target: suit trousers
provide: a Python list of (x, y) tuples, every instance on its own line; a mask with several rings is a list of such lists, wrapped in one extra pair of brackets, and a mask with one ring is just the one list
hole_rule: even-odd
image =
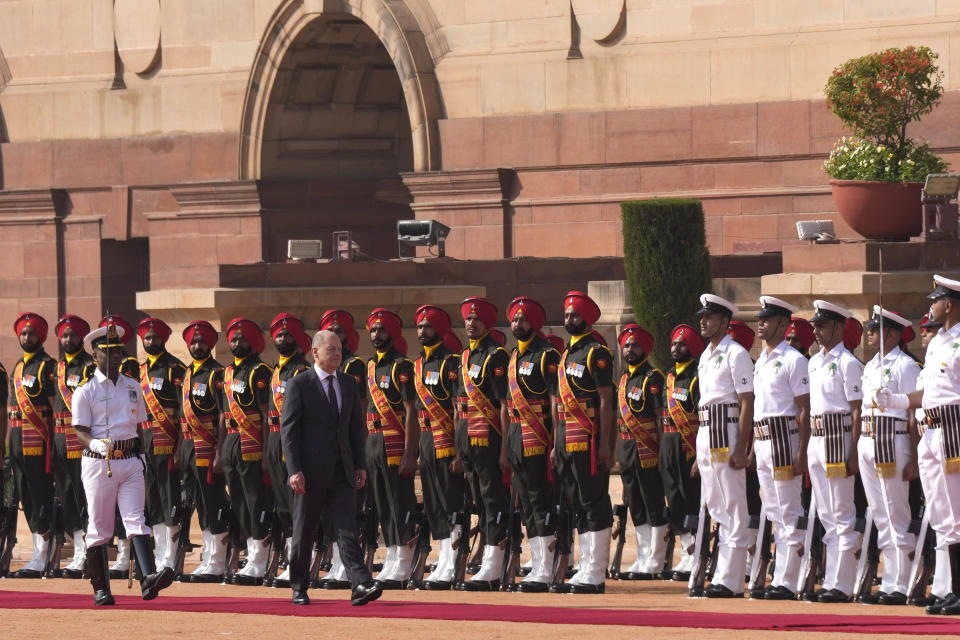
[(317, 486), (315, 479), (309, 475), (305, 476), (305, 494), (294, 494), (292, 502), (292, 522), (293, 530), (290, 563), (290, 583), (293, 590), (306, 590), (310, 583), (309, 568), (313, 546), (324, 510), (333, 519), (341, 561), (353, 588), (372, 579), (364, 563), (363, 553), (358, 543), (356, 529), (356, 489), (345, 480), (342, 463), (338, 460), (335, 466), (331, 486)]

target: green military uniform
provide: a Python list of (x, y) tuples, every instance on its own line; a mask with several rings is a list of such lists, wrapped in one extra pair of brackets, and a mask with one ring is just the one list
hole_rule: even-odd
[[(176, 524), (173, 515), (181, 509), (181, 492), (180, 473), (174, 470), (171, 458), (177, 449), (180, 438), (180, 430), (177, 423), (182, 385), (187, 369), (181, 361), (165, 351), (157, 356), (148, 356), (146, 361), (140, 366), (140, 380), (158, 401), (158, 406), (147, 403), (148, 420), (141, 426), (147, 465), (145, 478), (146, 486), (146, 516), (148, 525), (164, 524), (170, 526)], [(156, 415), (161, 409), (166, 417), (160, 416), (170, 428), (169, 434)]]
[(74, 354), (67, 354), (57, 363), (56, 374), (56, 383), (57, 391), (54, 396), (54, 413), (55, 429), (52, 465), (56, 493), (61, 505), (65, 531), (71, 532), (86, 529), (86, 498), (81, 480), (81, 465), (80, 461), (83, 448), (79, 442), (71, 421), (72, 415), (70, 403), (74, 391), (91, 376), (96, 368), (91, 355), (82, 349)]
[(274, 369), (270, 384), (268, 419), (269, 431), (267, 437), (264, 454), (266, 458), (271, 481), (277, 514), (284, 536), (288, 538), (292, 536), (292, 518), (291, 514), (292, 492), (287, 482), (288, 476), (283, 458), (280, 430), (280, 423), (285, 385), (290, 378), (308, 370), (310, 366), (299, 351), (287, 358), (281, 356), (278, 364)]
[(660, 446), (660, 470), (668, 508), (671, 528), (677, 532), (687, 532), (685, 522), (686, 516), (697, 516), (700, 503), (700, 477), (691, 478), (691, 470), (696, 459), (695, 443), (699, 420), (698, 414), (699, 394), (696, 359), (685, 363), (677, 363), (667, 375), (662, 402), (663, 428)]
[(344, 347), (342, 353), (342, 362), (339, 370), (352, 376), (356, 381), (361, 400), (366, 400), (368, 391), (366, 381), (367, 376), (366, 365), (365, 361)]

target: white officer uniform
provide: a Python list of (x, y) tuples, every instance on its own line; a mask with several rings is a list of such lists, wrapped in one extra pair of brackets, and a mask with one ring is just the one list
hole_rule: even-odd
[[(733, 469), (729, 464), (729, 456), (737, 445), (739, 425), (739, 394), (753, 391), (753, 363), (747, 351), (729, 335), (725, 335), (715, 349), (709, 341), (698, 363), (698, 374), (700, 389), (700, 428), (697, 434), (697, 462), (701, 479), (702, 496), (711, 517), (719, 526), (719, 553), (712, 583), (723, 585), (735, 594), (743, 592), (748, 547), (751, 541), (746, 493), (745, 469)], [(711, 442), (710, 413), (725, 404), (727, 447), (712, 451)], [(704, 307), (699, 313), (723, 313), (730, 315), (737, 311), (737, 307), (719, 296), (704, 294), (700, 299)]]
[[(858, 447), (861, 480), (878, 532), (878, 546), (883, 553), (883, 575), (880, 590), (887, 594), (907, 594), (912, 566), (910, 555), (916, 544), (916, 536), (908, 531), (911, 518), (909, 499), (909, 483), (903, 480), (903, 469), (913, 456), (911, 438), (908, 430), (909, 412), (903, 409), (881, 409), (873, 407), (872, 397), (882, 386), (894, 393), (910, 393), (916, 389), (920, 366), (897, 345), (881, 359), (879, 353), (864, 366), (862, 385), (865, 393), (861, 413), (862, 427)], [(910, 325), (909, 321), (898, 314), (882, 309), (884, 325), (891, 324), (902, 330)], [(873, 319), (866, 328), (878, 328), (881, 308), (875, 305)]]
[[(106, 460), (85, 456), (81, 460), (81, 476), (87, 499), (89, 521), (86, 537), (88, 548), (103, 544), (113, 537), (115, 512), (118, 508), (128, 537), (151, 534), (150, 528), (145, 524), (144, 507), (145, 496), (144, 467), (142, 455), (125, 458), (112, 458), (110, 462), (112, 477), (107, 476)], [(72, 398), (73, 424), (89, 427), (93, 438), (104, 439), (109, 437), (115, 444), (138, 439), (137, 425), (146, 420), (146, 410), (140, 386), (135, 380), (121, 374), (115, 384), (98, 369), (88, 381), (77, 389)]]
[[(774, 536), (776, 544), (775, 570), (771, 585), (784, 587), (795, 593), (799, 590), (798, 582), (803, 549), (804, 531), (795, 526), (803, 514), (801, 499), (803, 475), (794, 475), (792, 466), (800, 445), (797, 418), (800, 410), (796, 398), (810, 394), (807, 359), (783, 340), (771, 350), (764, 348), (755, 364), (754, 450), (760, 487), (767, 519), (774, 524)], [(762, 295), (760, 317), (782, 316), (789, 323), (790, 316), (797, 308), (777, 298)]]
[[(859, 402), (863, 400), (862, 383), (863, 365), (846, 348), (841, 340), (827, 352), (823, 348), (809, 359), (811, 418), (811, 435), (808, 447), (808, 468), (811, 484), (816, 497), (817, 513), (825, 530), (823, 541), (827, 551), (826, 566), (822, 587), (824, 591), (836, 589), (848, 596), (852, 595), (855, 586), (857, 561), (854, 554), (859, 547), (859, 536), (855, 529), (854, 477), (846, 475), (845, 461), (851, 446), (851, 402)], [(848, 310), (828, 302), (816, 299), (814, 306), (817, 312), (812, 321), (820, 319), (835, 319), (842, 324), (851, 314)], [(842, 443), (828, 438), (826, 429), (829, 422), (843, 425)], [(828, 462), (828, 444), (830, 444), (833, 462)]]

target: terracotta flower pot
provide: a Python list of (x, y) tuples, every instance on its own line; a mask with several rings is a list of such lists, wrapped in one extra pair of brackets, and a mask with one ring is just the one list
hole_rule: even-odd
[(906, 183), (894, 183), (874, 181), (840, 180), (830, 180), (833, 197), (841, 218), (858, 233), (868, 239), (904, 241), (920, 234), (922, 225), (921, 202), (922, 184), (914, 182)]

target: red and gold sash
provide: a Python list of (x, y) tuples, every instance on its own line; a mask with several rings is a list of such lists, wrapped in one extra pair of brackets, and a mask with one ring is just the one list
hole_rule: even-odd
[(160, 426), (160, 432), (153, 428), (153, 455), (167, 455), (172, 454), (177, 438), (177, 429), (171, 417), (161, 404), (150, 384), (148, 373), (148, 367), (145, 362), (140, 368), (140, 383), (146, 405), (154, 419), (152, 425)]
[(56, 375), (58, 390), (66, 406), (66, 410), (63, 416), (59, 417), (55, 416), (60, 424), (59, 420), (63, 421), (66, 449), (68, 459), (79, 459), (82, 455), (83, 446), (79, 442), (76, 431), (71, 425), (72, 403), (73, 390), (66, 384), (66, 360), (60, 360), (57, 365)]
[(681, 437), (682, 448), (689, 460), (696, 454), (696, 433), (699, 426), (699, 417), (697, 413), (687, 413), (673, 395), (675, 391), (675, 374), (672, 372), (667, 375), (666, 384), (667, 408), (669, 416)]
[(469, 375), (469, 366), (470, 349), (465, 349), (462, 355), (461, 365), (463, 384), (468, 400), (468, 409), (467, 416), (469, 445), (485, 447), (489, 446), (489, 430), (491, 426), (497, 434), (502, 435), (502, 431), (500, 423), (500, 414), (493, 404), (472, 381)]
[[(22, 371), (24, 364), (22, 360), (15, 366), (14, 377), (14, 387), (15, 397), (22, 417), (19, 425), (15, 422), (13, 426), (22, 426), (22, 442), (23, 456), (38, 456), (47, 454), (47, 472), (49, 472), (49, 444), (50, 430), (49, 419), (45, 418), (39, 413), (22, 384)], [(38, 384), (40, 383), (38, 374)]]
[(200, 418), (194, 410), (191, 397), (192, 387), (192, 368), (188, 366), (182, 389), (183, 421), (187, 428), (184, 432), (184, 436), (194, 440), (196, 463), (197, 467), (210, 466), (216, 451), (217, 441), (216, 428), (212, 420), (207, 423)]
[(405, 429), (403, 419), (393, 408), (386, 396), (378, 385), (375, 374), (376, 368), (376, 362), (375, 358), (368, 361), (367, 376), (367, 384), (370, 395), (380, 417), (381, 426), (388, 466), (394, 466), (399, 465), (404, 451), (404, 439)]
[(280, 371), (281, 367), (278, 365), (274, 370), (271, 382), (271, 387), (274, 403), (278, 416), (282, 416), (283, 402), (284, 400), (283, 385), (280, 379)]
[(625, 372), (621, 379), (618, 391), (618, 403), (621, 422), (627, 430), (630, 439), (634, 439), (637, 443), (638, 457), (642, 468), (651, 468), (658, 465), (659, 444), (656, 437), (656, 419), (641, 420), (635, 416), (629, 406), (626, 390), (629, 375)]
[(255, 415), (255, 420), (251, 417), (255, 414), (247, 414), (236, 399), (232, 390), (234, 378), (234, 365), (229, 365), (225, 368), (224, 379), (224, 384), (229, 411), (232, 419), (240, 431), (241, 439), (241, 453), (243, 461), (253, 461), (262, 460), (262, 450), (263, 440), (260, 428), (256, 423), (262, 420), (258, 409)]
[(517, 362), (519, 352), (515, 350), (512, 354), (508, 368), (508, 384), (512, 405), (521, 418), (523, 449), (524, 456), (543, 455), (552, 445), (552, 437), (543, 420), (542, 415), (537, 413), (523, 394), (517, 376)]
[(570, 452), (591, 450), (591, 473), (596, 475), (596, 448), (590, 445), (599, 426), (589, 414), (587, 406), (579, 401), (575, 395), (567, 378), (566, 365), (566, 359), (569, 351), (565, 351), (560, 361), (558, 381), (561, 403), (564, 410), (565, 444), (566, 451)]
[(417, 359), (414, 365), (415, 371), (414, 379), (416, 391), (420, 400), (429, 416), (431, 424), (436, 459), (440, 459), (452, 456), (456, 453), (453, 436), (454, 428), (452, 417), (441, 405), (422, 382), (423, 366), (423, 357)]

